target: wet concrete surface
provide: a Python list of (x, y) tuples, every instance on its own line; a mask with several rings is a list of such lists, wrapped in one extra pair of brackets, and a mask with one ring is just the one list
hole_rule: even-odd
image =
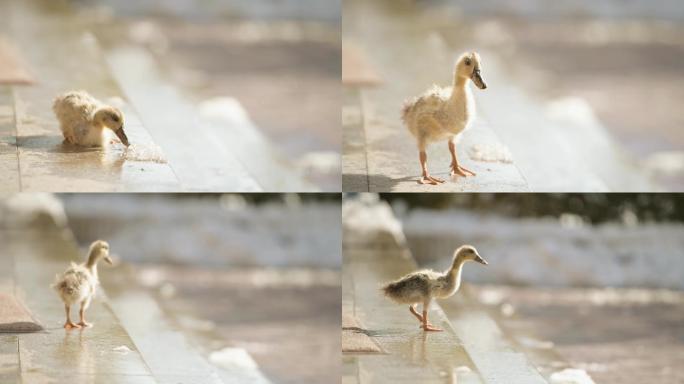
[(340, 289), (339, 272), (332, 270), (294, 269), (235, 269), (225, 270), (194, 267), (150, 266), (135, 267), (138, 284), (154, 294), (166, 315), (184, 334), (208, 356), (226, 347), (241, 348), (248, 352), (268, 379), (275, 383), (317, 383), (338, 381), (341, 374), (339, 357), (340, 345), (339, 333), (340, 325)]
[(518, 339), (522, 348), (543, 373), (547, 374), (567, 368), (582, 369), (589, 373), (596, 383), (636, 384), (649, 382), (658, 383), (684, 383), (684, 330), (681, 325), (684, 320), (684, 293), (679, 291), (636, 289), (598, 288), (592, 289), (570, 288), (538, 288), (503, 286), (481, 286), (471, 291), (483, 301), (488, 304), (504, 330)]

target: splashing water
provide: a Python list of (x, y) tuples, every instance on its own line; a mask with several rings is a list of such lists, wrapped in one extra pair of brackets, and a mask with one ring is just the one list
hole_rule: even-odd
[(160, 147), (153, 144), (148, 145), (132, 144), (126, 149), (124, 156), (125, 160), (132, 161), (150, 162), (163, 163), (168, 163)]

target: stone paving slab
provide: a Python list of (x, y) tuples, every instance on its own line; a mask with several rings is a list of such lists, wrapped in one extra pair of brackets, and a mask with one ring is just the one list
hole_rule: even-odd
[(468, 306), (462, 298), (466, 292), (459, 292), (460, 296), (453, 299), (446, 300), (442, 303), (442, 307), (447, 315), (458, 337), (462, 340), (469, 355), (487, 383), (508, 383), (544, 384), (548, 383), (531, 363), (525, 354), (516, 350), (493, 319), (484, 311), (473, 305)]
[[(477, 173), (476, 177), (456, 178), (438, 186), (422, 185), (417, 183), (420, 173), (416, 141), (400, 120), (400, 112), (404, 101), (422, 93), (435, 83), (444, 86), (451, 86), (451, 76), (455, 59), (459, 52), (446, 50), (444, 45), (436, 42), (439, 38), (437, 34), (429, 29), (421, 30), (405, 20), (393, 18), (376, 9), (375, 3), (352, 1), (345, 4), (345, 15), (351, 14), (343, 28), (345, 37), (360, 47), (385, 81), (382, 86), (361, 89), (361, 98), (368, 164), (369, 190), (378, 192), (405, 191), (527, 191), (527, 184), (514, 163), (476, 161), (469, 153), (473, 146), (504, 147), (492, 130), (484, 117), (479, 115), (474, 126), (464, 133), (457, 147), (460, 163)], [(428, 148), (428, 165), (431, 173), (438, 177), (449, 179), (448, 171), (451, 160), (446, 141), (435, 143)], [(489, 92), (477, 90), (473, 92)]]
[[(100, 99), (122, 98), (122, 94), (108, 73), (95, 39), (64, 9), (57, 6), (48, 10), (43, 2), (10, 1), (4, 5), (10, 14), (9, 30), (11, 38), (20, 46), (38, 80), (38, 85), (30, 87), (14, 87), (21, 185), (23, 190), (56, 191), (162, 191), (179, 189), (177, 180), (168, 164), (152, 162), (125, 161), (122, 148), (86, 149), (62, 144), (63, 138), (51, 108), (54, 97), (59, 93), (74, 89), (84, 89)], [(153, 145), (131, 108), (126, 108), (127, 133), (139, 144), (147, 146)]]

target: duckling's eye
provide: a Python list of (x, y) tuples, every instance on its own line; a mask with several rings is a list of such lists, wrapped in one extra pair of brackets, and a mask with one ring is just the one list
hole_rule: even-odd
[(470, 66), (471, 64), (471, 60), (468, 58), (466, 58), (465, 63), (466, 66)]
[(113, 121), (118, 123), (119, 121), (120, 123), (120, 120), (118, 116), (114, 115), (111, 116), (111, 117)]

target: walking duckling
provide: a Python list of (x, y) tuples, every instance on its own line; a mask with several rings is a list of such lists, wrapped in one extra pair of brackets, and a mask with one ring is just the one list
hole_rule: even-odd
[(119, 109), (104, 104), (84, 91), (70, 91), (59, 96), (54, 100), (53, 110), (60, 124), (60, 128), (67, 143), (81, 146), (92, 147), (102, 146), (104, 129), (111, 129), (125, 146), (129, 146), (129, 142), (124, 130), (124, 118), (122, 113)]
[(460, 56), (455, 65), (453, 87), (444, 87), (434, 86), (423, 94), (404, 104), (401, 117), (411, 133), (417, 139), (422, 176), (418, 183), (437, 185), (445, 180), (431, 176), (428, 170), (426, 148), (431, 142), (448, 139), (448, 145), (451, 155), (451, 176), (475, 176), (475, 173), (461, 166), (458, 161), (456, 151), (456, 145), (460, 135), (470, 124), (475, 116), (475, 103), (473, 95), (467, 85), (469, 81), (473, 81), (477, 87), (483, 90), (487, 87), (481, 76), (481, 63), (480, 56), (475, 52), (469, 52)]
[[(112, 260), (109, 255), (109, 246), (107, 242), (101, 240), (97, 240), (91, 244), (87, 261), (82, 264), (76, 264), (72, 262), (70, 267), (61, 275), (57, 275), (55, 282), (52, 286), (58, 293), (65, 305), (66, 317), (64, 328), (68, 330), (74, 328), (88, 327), (93, 325), (85, 321), (85, 312), (95, 294), (98, 285), (99, 285), (97, 265), (100, 259), (104, 259), (108, 264), (112, 265)], [(70, 315), (70, 307), (80, 302), (80, 310), (79, 312), (80, 320), (78, 324), (74, 324), (71, 320)]]
[[(461, 271), (466, 261), (476, 261), (485, 265), (489, 264), (478, 253), (474, 246), (464, 245), (455, 250), (451, 267), (443, 272), (436, 272), (432, 270), (422, 270), (411, 273), (393, 282), (384, 285), (382, 289), (387, 297), (400, 304), (409, 304), (409, 311), (421, 322), (422, 328), (426, 331), (442, 331), (428, 322), (428, 309), (433, 298), (447, 298), (453, 295), (459, 289), (461, 281)], [(423, 304), (422, 315), (416, 311), (415, 306), (418, 302)]]

